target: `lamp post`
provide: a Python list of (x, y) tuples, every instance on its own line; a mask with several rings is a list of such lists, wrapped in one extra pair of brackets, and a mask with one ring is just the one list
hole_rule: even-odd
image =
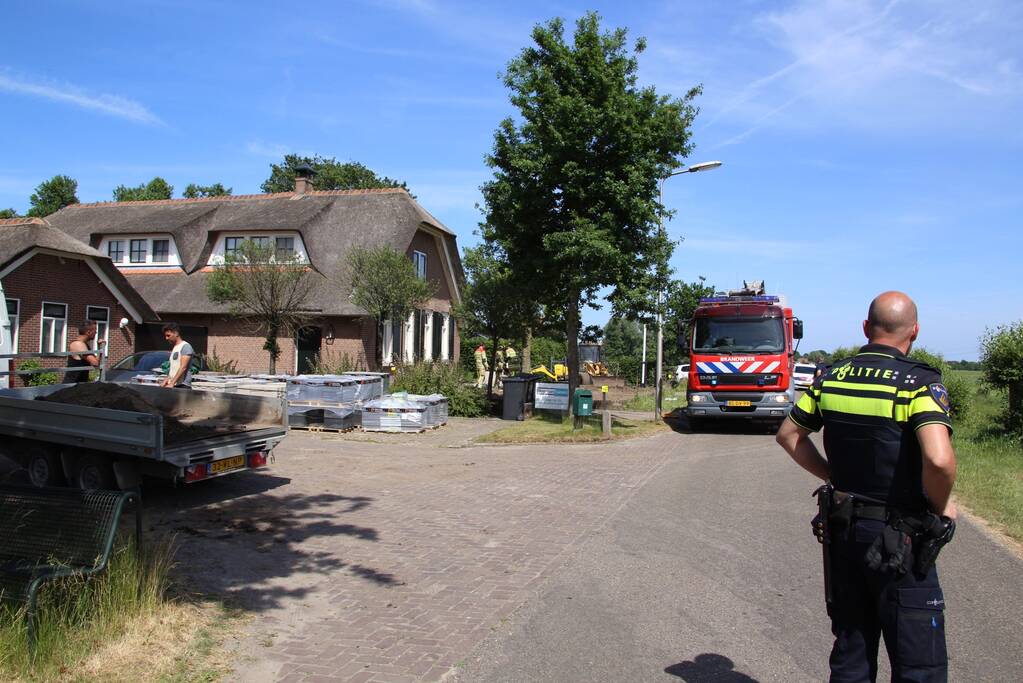
[[(663, 306), (665, 293), (661, 282), (660, 273), (658, 273), (657, 309), (656, 314), (657, 334), (655, 383), (654, 421), (661, 420), (662, 410), (663, 386)], [(674, 170), (659, 180), (659, 202), (662, 208), (659, 214), (659, 235), (664, 236), (663, 209), (663, 187), (666, 180), (671, 177), (688, 173), (694, 173), (712, 170), (722, 166), (722, 161), (710, 161), (694, 164)]]

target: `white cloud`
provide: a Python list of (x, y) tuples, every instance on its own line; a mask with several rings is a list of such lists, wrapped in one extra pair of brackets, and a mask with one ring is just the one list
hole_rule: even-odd
[(37, 97), (60, 103), (68, 104), (134, 122), (151, 125), (162, 125), (163, 121), (139, 102), (116, 95), (104, 94), (89, 94), (80, 88), (65, 83), (35, 82), (13, 76), (8, 73), (0, 73), (0, 91), (5, 91), (10, 93)]
[(291, 147), (287, 145), (276, 143), (270, 143), (260, 140), (255, 140), (247, 143), (246, 150), (251, 154), (255, 156), (277, 159), (283, 158), (286, 154), (295, 153), (301, 153), (296, 151)]

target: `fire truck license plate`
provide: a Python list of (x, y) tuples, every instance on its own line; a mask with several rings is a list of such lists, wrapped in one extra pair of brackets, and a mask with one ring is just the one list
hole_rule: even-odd
[(751, 401), (747, 400), (730, 400), (726, 402), (726, 406), (731, 407), (751, 407)]
[(243, 468), (245, 465), (245, 456), (237, 456), (213, 462), (210, 465), (210, 474), (217, 474), (237, 469)]

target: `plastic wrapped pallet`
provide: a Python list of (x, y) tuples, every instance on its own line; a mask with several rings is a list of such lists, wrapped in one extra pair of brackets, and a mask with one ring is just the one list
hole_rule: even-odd
[(391, 374), (386, 372), (376, 372), (354, 371), (345, 374), (355, 377), (365, 377), (380, 378), (380, 390), (379, 395), (371, 398), (379, 398), (388, 393), (391, 376)]
[(402, 396), (411, 401), (422, 403), (427, 406), (427, 427), (436, 427), (447, 423), (448, 415), (448, 401), (443, 395), (439, 394), (426, 395), (406, 394), (396, 394), (396, 396)]
[(324, 428), (342, 430), (357, 427), (361, 424), (361, 411), (356, 411), (353, 406), (347, 405), (336, 405), (322, 407), (322, 423)]
[(231, 392), (243, 395), (259, 396), (269, 398), (285, 398), (286, 384), (282, 382), (267, 381), (259, 382), (248, 381), (240, 384)]
[(372, 375), (368, 373), (360, 373), (346, 376), (346, 379), (355, 383), (356, 389), (355, 398), (351, 400), (368, 401), (378, 399), (383, 397), (383, 382), (381, 377)]
[(389, 395), (363, 404), (362, 419), (362, 426), (364, 431), (395, 432), (420, 432), (427, 428), (427, 414), (429, 409), (425, 404), (397, 396)]
[(359, 399), (358, 392), (358, 386), (355, 378), (344, 375), (325, 375), (322, 390), (323, 400), (338, 403), (350, 403)]
[(323, 424), (323, 408), (306, 405), (288, 404), (288, 418), (289, 426), (294, 427), (306, 427)]

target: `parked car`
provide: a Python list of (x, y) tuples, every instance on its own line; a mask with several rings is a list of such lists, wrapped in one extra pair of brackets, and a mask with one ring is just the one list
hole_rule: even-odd
[(793, 376), (793, 383), (797, 389), (806, 389), (811, 385), (816, 374), (817, 366), (812, 364), (798, 363), (794, 365)]
[(677, 366), (673, 377), (672, 378), (671, 382), (672, 388), (688, 381), (688, 376), (690, 369), (690, 363), (682, 363)]
[[(131, 382), (134, 376), (144, 374), (161, 374), (166, 371), (162, 369), (165, 363), (169, 363), (170, 355), (170, 350), (155, 350), (153, 351), (142, 351), (131, 354), (123, 358), (107, 369), (106, 380), (113, 382)], [(206, 368), (202, 355), (198, 355), (192, 360), (193, 370), (202, 370)]]

